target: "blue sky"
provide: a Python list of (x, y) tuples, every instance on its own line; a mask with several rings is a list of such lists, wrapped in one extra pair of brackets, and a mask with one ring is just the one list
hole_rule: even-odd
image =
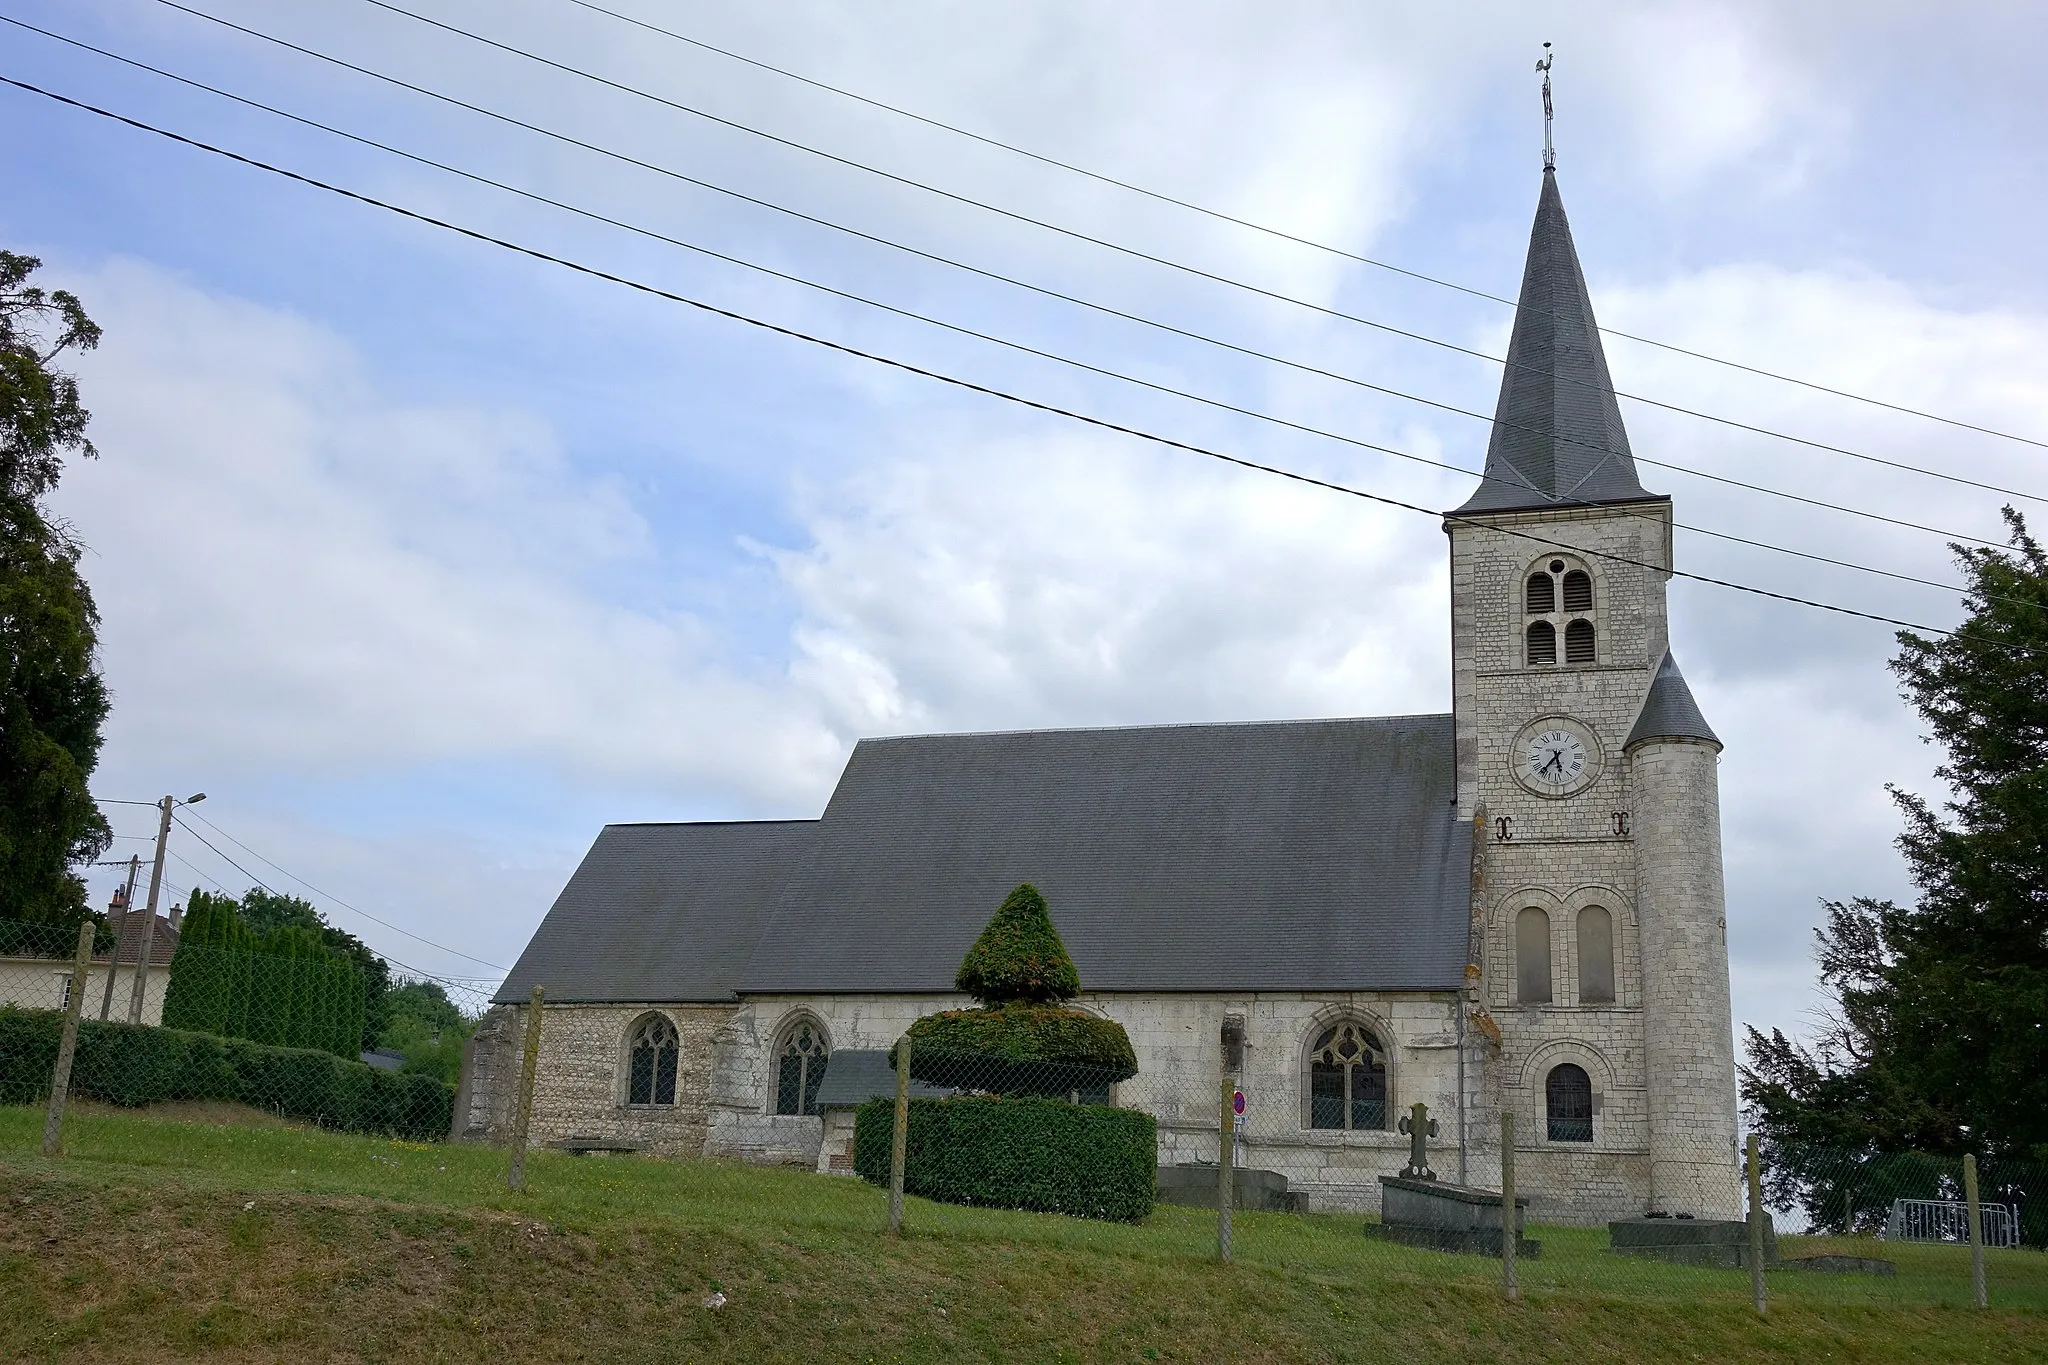
[[(39, 255), (108, 328), (104, 348), (78, 362), (103, 459), (73, 470), (59, 500), (89, 546), (116, 706), (97, 788), (119, 798), (204, 789), (219, 827), (347, 904), (492, 963), (508, 963), (602, 821), (816, 814), (853, 739), (884, 732), (1442, 710), (1449, 703), (1443, 541), (1436, 523), (1072, 427), (466, 242), (8, 90), (0, 241)], [(1535, 55), (1555, 41), (1561, 185), (1604, 323), (2004, 429), (2048, 437), (2048, 276), (2032, 240), (2044, 194), (2034, 9), (1743, 5), (1527, 6), (950, 5), (721, 7), (617, 1), (696, 36), (1066, 159), (1347, 249), (1512, 296), (1539, 181)], [(8, 0), (12, 16), (659, 232), (1145, 378), (1476, 469), (1484, 424), (1255, 362), (932, 266), (458, 112), (141, 0)], [(683, 172), (1043, 285), (1467, 408), (1490, 412), (1499, 369), (927, 196), (446, 35), (358, 0), (196, 0), (193, 6)], [(1884, 782), (1928, 790), (1933, 757), (1890, 687), (1886, 630), (1681, 582), (1672, 587), (1675, 646), (1727, 748), (1722, 770), (1738, 1019), (1803, 1026), (1817, 896), (1906, 894)], [(988, 383), (1437, 507), (1461, 501), (1469, 480), (1202, 408), (885, 316), (473, 185), (8, 29), (0, 72), (666, 288)], [(1180, 211), (873, 112), (552, 0), (404, 0), (423, 13), (848, 157), (1317, 304), (1497, 353), (1507, 310)], [(2039, 452), (1614, 341), (1608, 354), (1621, 387), (1874, 454), (2046, 492)], [(1998, 497), (1625, 404), (1638, 454), (1995, 538)], [(1947, 580), (1942, 540), (1645, 468), (1687, 522)], [(1935, 624), (1955, 618), (1954, 596), (1681, 534), (1681, 567)], [(377, 946), (427, 971), (484, 971), (315, 897)], [(248, 880), (180, 832), (174, 886)], [(142, 849), (148, 812), (119, 807), (120, 853)]]

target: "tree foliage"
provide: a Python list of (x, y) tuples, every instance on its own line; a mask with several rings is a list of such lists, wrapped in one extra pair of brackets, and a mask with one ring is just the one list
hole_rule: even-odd
[[(281, 1046), (320, 1049), (348, 1059), (356, 1058), (374, 1036), (367, 1017), (369, 979), (349, 946), (369, 952), (358, 940), (327, 927), (310, 905), (297, 899), (253, 891), (241, 901), (196, 890), (190, 898), (164, 1004), (164, 1024)], [(328, 934), (336, 935), (346, 943), (330, 942)]]
[(989, 1006), (1012, 1002), (1050, 1003), (1073, 998), (1079, 991), (1079, 975), (1052, 921), (1047, 902), (1035, 886), (1025, 882), (1009, 894), (964, 958), (956, 977), (956, 987)]
[(84, 884), (70, 869), (98, 857), (111, 843), (111, 831), (92, 799), (87, 784), (98, 757), (108, 697), (96, 664), (98, 614), (77, 567), (82, 550), (64, 526), (49, 519), (42, 502), (58, 482), (66, 454), (95, 455), (84, 433), (89, 420), (73, 377), (52, 364), (64, 351), (92, 349), (101, 336), (75, 296), (61, 290), (51, 293), (28, 283), (40, 261), (0, 250), (0, 917), (72, 925), (86, 917)]
[(2048, 560), (2017, 513), (2006, 509), (2011, 548), (1953, 546), (1968, 583), (1967, 619), (1953, 635), (1934, 639), (1903, 631), (1893, 672), (1946, 758), (1937, 771), (1950, 793), (1941, 805), (1893, 787), (1906, 826), (1898, 842), (1920, 895), (1910, 907), (1863, 898), (1828, 904), (1828, 924), (1818, 932), (1820, 977), (1835, 1005), (1829, 1033), (1813, 1050), (1750, 1029), (1742, 1091), (1768, 1136), (1782, 1144), (1832, 1145), (1872, 1152), (1977, 1153), (2048, 1161), (2048, 685)]

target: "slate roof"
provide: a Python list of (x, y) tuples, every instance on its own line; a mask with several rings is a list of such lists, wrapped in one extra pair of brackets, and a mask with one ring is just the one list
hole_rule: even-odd
[[(871, 1098), (895, 1095), (895, 1073), (889, 1064), (887, 1051), (839, 1050), (830, 1054), (824, 1079), (819, 1082), (816, 1101), (819, 1108), (857, 1107)], [(935, 1098), (950, 1095), (956, 1092), (913, 1079), (909, 1087), (912, 1098)]]
[(1545, 170), (1481, 486), (1457, 511), (1467, 513), (1575, 504), (1624, 502), (1654, 497), (1640, 485), (1608, 369), (1588, 292), (1553, 171)]
[(1642, 741), (1661, 738), (1700, 739), (1721, 746), (1721, 742), (1706, 721), (1671, 653), (1666, 651), (1637, 720), (1624, 744), (1624, 749)]
[(872, 739), (859, 742), (820, 821), (748, 826), (608, 826), (547, 917), (497, 998), (517, 1001), (540, 979), (553, 1000), (719, 1000), (737, 993), (950, 993), (957, 964), (1009, 889), (1028, 879), (1043, 891), (1088, 991), (1453, 989), (1461, 984), (1468, 924), (1469, 842), (1456, 813), (1452, 717), (1435, 716), (1116, 728)]
[(765, 909), (793, 866), (809, 849), (819, 825), (814, 821), (768, 821), (606, 825), (527, 945), (495, 998), (502, 1002), (523, 1002), (536, 982), (544, 986), (549, 1000), (591, 1002), (682, 1002), (731, 1000), (738, 973), (755, 944)]

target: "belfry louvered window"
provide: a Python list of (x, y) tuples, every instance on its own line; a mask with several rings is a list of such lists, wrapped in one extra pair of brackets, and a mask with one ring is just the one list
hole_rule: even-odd
[(1591, 622), (1579, 618), (1569, 623), (1565, 631), (1565, 662), (1569, 664), (1591, 664), (1596, 662), (1596, 648), (1595, 629)]
[(1527, 632), (1527, 663), (1532, 666), (1539, 665), (1554, 665), (1557, 661), (1557, 639), (1555, 627), (1547, 621), (1537, 621), (1529, 626)]
[(1593, 590), (1590, 575), (1583, 570), (1572, 570), (1564, 575), (1562, 582), (1562, 610), (1568, 613), (1589, 613), (1593, 606)]
[(1555, 580), (1547, 572), (1536, 572), (1528, 578), (1526, 588), (1526, 612), (1531, 615), (1548, 614), (1556, 610)]

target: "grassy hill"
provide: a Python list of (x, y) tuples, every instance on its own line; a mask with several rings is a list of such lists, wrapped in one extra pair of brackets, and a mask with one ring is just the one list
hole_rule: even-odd
[(2037, 1361), (2048, 1357), (2048, 1257), (2023, 1252), (1994, 1255), (1991, 1312), (1961, 1306), (1956, 1250), (1913, 1247), (1896, 1281), (1774, 1274), (1772, 1317), (1755, 1318), (1743, 1275), (1648, 1265), (1607, 1255), (1602, 1234), (1543, 1228), (1544, 1257), (1524, 1265), (1525, 1302), (1502, 1302), (1491, 1262), (1404, 1250), (1363, 1237), (1359, 1217), (1240, 1215), (1235, 1266), (1214, 1263), (1212, 1217), (1165, 1207), (1136, 1227), (911, 1202), (905, 1238), (881, 1236), (884, 1197), (860, 1182), (720, 1163), (534, 1156), (527, 1194), (504, 1190), (502, 1152), (341, 1136), (257, 1121), (248, 1111), (137, 1115), (96, 1108), (74, 1113), (64, 1160), (39, 1157), (40, 1112), (0, 1107), (0, 1357), (8, 1360), (885, 1361), (1548, 1361)]

